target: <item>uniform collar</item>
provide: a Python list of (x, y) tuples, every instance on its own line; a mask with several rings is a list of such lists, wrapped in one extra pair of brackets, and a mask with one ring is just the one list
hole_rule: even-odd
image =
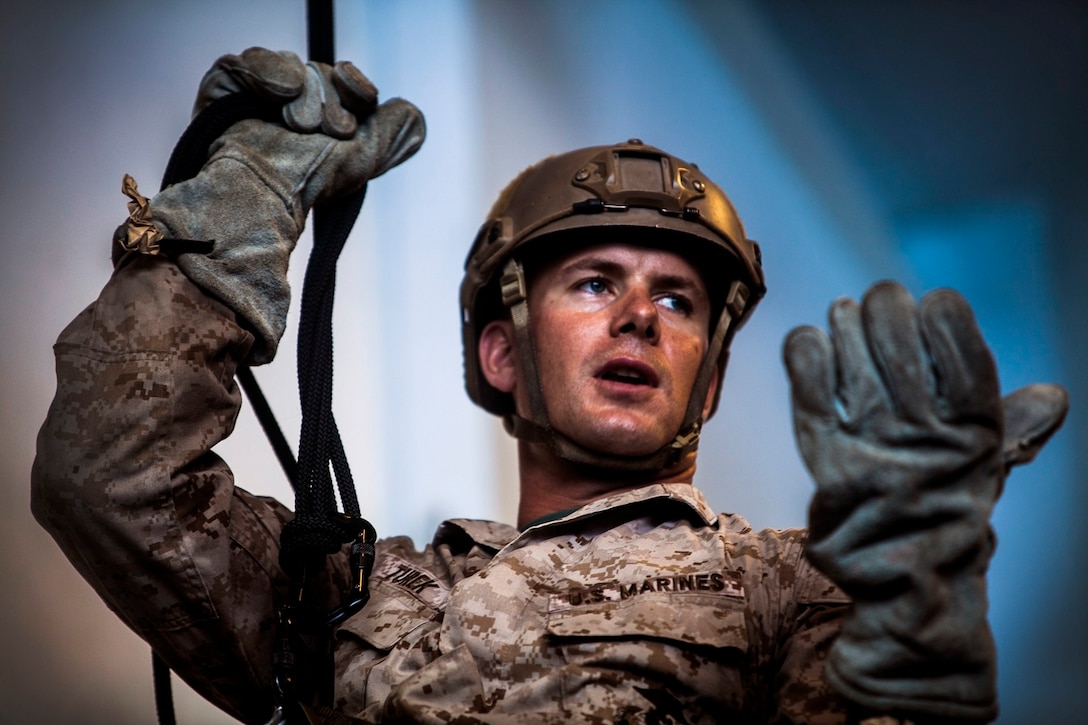
[(598, 499), (555, 518), (546, 518), (525, 528), (527, 532), (568, 523), (573, 521), (594, 517), (604, 512), (614, 513), (621, 508), (639, 506), (650, 500), (657, 501), (658, 507), (662, 501), (674, 502), (695, 513), (699, 520), (708, 526), (714, 526), (718, 517), (710, 507), (702, 493), (691, 484), (677, 483), (666, 483), (649, 485)]
[(519, 532), (515, 527), (498, 522), (470, 519), (450, 519), (439, 525), (433, 540), (433, 545), (447, 544), (455, 551), (468, 551), (473, 543), (497, 552), (516, 538)]
[(433, 541), (434, 545), (446, 544), (456, 551), (467, 551), (473, 543), (499, 552), (522, 534), (568, 524), (575, 521), (593, 518), (606, 512), (614, 514), (620, 509), (631, 507), (640, 507), (648, 501), (656, 501), (655, 510), (659, 509), (663, 501), (672, 502), (691, 512), (708, 527), (716, 525), (718, 518), (707, 502), (702, 492), (693, 485), (681, 483), (666, 483), (649, 485), (598, 499), (556, 517), (548, 516), (538, 520), (526, 528), (525, 532), (519, 532), (517, 528), (498, 522), (470, 519), (451, 519), (444, 522), (438, 527)]

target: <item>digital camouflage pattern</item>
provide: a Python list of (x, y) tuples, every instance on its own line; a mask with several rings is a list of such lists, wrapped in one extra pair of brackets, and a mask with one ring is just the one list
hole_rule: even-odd
[(823, 655), (837, 631), (845, 597), (802, 560), (803, 532), (752, 532), (741, 517), (713, 515), (698, 490), (684, 484), (652, 486), (598, 500), (558, 520), (534, 526), (523, 532), (492, 522), (453, 520), (441, 525), (431, 546), (418, 554), (407, 539), (387, 540), (381, 548), (372, 584), (372, 602), (337, 633), (338, 707), (363, 719), (446, 723), (472, 712), (472, 722), (509, 722), (513, 716), (532, 723), (592, 723), (843, 722), (841, 702), (822, 680)]
[[(676, 483), (615, 495), (521, 532), (500, 523), (448, 520), (421, 553), (404, 537), (380, 541), (369, 604), (335, 634), (335, 699), (340, 712), (365, 721), (582, 723), (844, 723), (846, 703), (832, 691), (822, 675), (827, 651), (849, 606), (846, 597), (803, 559), (804, 531), (752, 531), (740, 516), (713, 514), (696, 488)], [(291, 514), (283, 505), (235, 487), (230, 470), (210, 449), (232, 431), (241, 400), (233, 372), (254, 341), (225, 306), (205, 295), (167, 259), (134, 255), (114, 275), (98, 299), (69, 325), (56, 344), (58, 390), (39, 438), (33, 477), (33, 512), (107, 604), (201, 694), (245, 722), (264, 722), (271, 708), (271, 659), (275, 613), (288, 588), (278, 562), (278, 533)], [(332, 558), (318, 587), (336, 593), (347, 587), (346, 560)]]

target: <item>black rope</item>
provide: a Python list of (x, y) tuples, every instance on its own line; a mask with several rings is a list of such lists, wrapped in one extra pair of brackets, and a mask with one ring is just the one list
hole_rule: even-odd
[(160, 725), (176, 725), (176, 719), (173, 706), (171, 676), (171, 670), (157, 652), (152, 649), (152, 663), (154, 694), (157, 715)]
[(334, 472), (345, 515), (359, 517), (360, 511), (352, 477), (332, 409), (333, 361), (332, 318), (337, 261), (365, 195), (365, 186), (353, 194), (338, 201), (335, 213), (322, 213), (314, 218), (314, 244), (304, 278), (297, 352), (300, 401), (302, 408), (295, 515), (282, 531), (280, 560), (286, 571), (298, 580), (307, 567), (315, 565), (325, 556), (336, 552), (355, 537), (355, 531), (345, 526), (338, 510), (332, 480)]
[[(350, 470), (332, 408), (333, 355), (332, 319), (337, 261), (365, 197), (365, 185), (354, 193), (337, 201), (334, 208), (314, 209), (314, 244), (304, 278), (297, 352), (300, 402), (302, 414), (296, 486), (295, 518), (281, 531), (281, 566), (300, 583), (304, 571), (355, 538), (359, 527), (346, 527), (338, 511), (332, 481), (334, 474), (345, 515), (359, 518), (360, 511)], [(308, 53), (310, 60), (331, 64), (335, 58), (333, 0), (307, 0)]]
[(307, 39), (309, 60), (330, 64), (335, 63), (333, 0), (307, 0)]

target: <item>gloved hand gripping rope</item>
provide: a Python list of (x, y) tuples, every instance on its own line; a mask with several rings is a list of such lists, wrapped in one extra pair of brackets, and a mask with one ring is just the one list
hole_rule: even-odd
[[(315, 217), (314, 245), (305, 275), (298, 346), (299, 389), (303, 415), (297, 466), (253, 377), (243, 365), (238, 376), (296, 491), (295, 517), (281, 532), (281, 564), (294, 583), (295, 596), (281, 611), (275, 670), (276, 711), (271, 722), (293, 722), (303, 690), (321, 689), (300, 681), (300, 674), (313, 675), (312, 667), (301, 668), (297, 659), (300, 633), (324, 635), (366, 603), (376, 535), (370, 523), (362, 519), (350, 471), (332, 411), (332, 314), (337, 260), (364, 199), (366, 182), (411, 157), (423, 141), (423, 118), (412, 105), (398, 98), (378, 106), (376, 89), (351, 64), (302, 63), (295, 55), (256, 48), (220, 58), (203, 79), (194, 112), (198, 114), (175, 148), (164, 176), (162, 191), (150, 202), (151, 216), (162, 238), (144, 248), (176, 255), (178, 266), (196, 283), (225, 303), (256, 333), (257, 341), (247, 363), (270, 362), (283, 332), (289, 297), (286, 279), (287, 262), (311, 208), (320, 202), (323, 212)], [(302, 605), (306, 576), (350, 541), (353, 584), (342, 605), (331, 612), (314, 612)], [(168, 694), (156, 696), (161, 722), (174, 722)], [(338, 512), (330, 465), (335, 475), (344, 514)], [(170, 681), (156, 657), (156, 683)], [(201, 242), (212, 242), (211, 251), (196, 254)]]

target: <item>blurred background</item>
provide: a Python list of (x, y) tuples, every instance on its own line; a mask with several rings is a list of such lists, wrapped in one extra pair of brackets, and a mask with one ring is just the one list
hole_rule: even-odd
[[(336, 328), (336, 407), (366, 514), (382, 533), (428, 539), (441, 518), (459, 516), (514, 519), (513, 443), (463, 394), (457, 296), (464, 255), (492, 199), (511, 176), (546, 154), (637, 137), (697, 164), (728, 191), (764, 254), (770, 294), (735, 344), (719, 414), (704, 436), (697, 482), (718, 510), (743, 513), (756, 527), (802, 526), (811, 485), (795, 451), (779, 345), (797, 323), (823, 324), (827, 304), (839, 295), (860, 296), (878, 278), (897, 278), (918, 295), (936, 286), (953, 285), (969, 298), (998, 359), (1005, 390), (1042, 379), (1067, 385), (1075, 405), (1066, 426), (1033, 466), (1014, 473), (994, 519), (1001, 544), (991, 567), (991, 617), (1000, 650), (1001, 724), (1079, 722), (1088, 708), (1086, 594), (1085, 385), (1080, 363), (1088, 353), (1088, 141), (1088, 7), (1080, 0), (849, 1), (747, 0), (348, 2), (336, 3), (337, 55), (355, 61), (387, 96), (409, 97), (426, 113), (430, 137), (418, 156), (374, 184), (340, 266)], [(0, 721), (11, 723), (146, 723), (154, 721), (149, 650), (109, 614), (29, 515), (28, 481), (36, 434), (54, 389), (50, 346), (65, 323), (96, 296), (109, 274), (109, 235), (126, 214), (120, 178), (130, 172), (149, 196), (155, 189), (203, 73), (218, 55), (257, 45), (306, 53), (304, 0), (43, 2), (0, 8), (0, 169), (0, 471)], [(242, 486), (291, 500), (291, 494), (254, 419), (246, 409), (223, 452)], [(256, 371), (292, 441), (298, 429), (293, 330), (274, 365)], [(231, 722), (177, 683), (179, 722)], [(291, 274), (300, 290), (306, 239)]]

